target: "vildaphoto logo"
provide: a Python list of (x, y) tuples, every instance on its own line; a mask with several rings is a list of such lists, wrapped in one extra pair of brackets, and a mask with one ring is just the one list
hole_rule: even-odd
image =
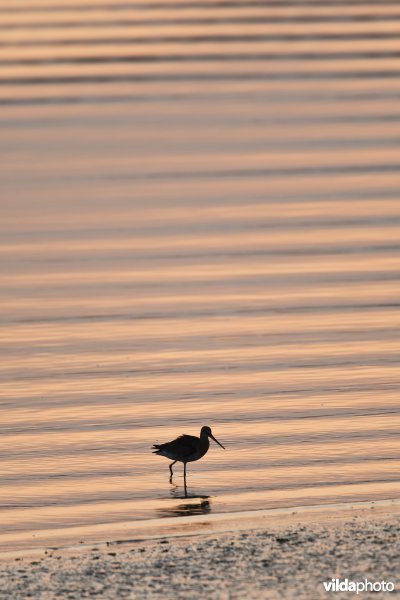
[(371, 582), (366, 579), (363, 581), (351, 581), (347, 578), (343, 579), (333, 578), (331, 580), (323, 583), (324, 587), (327, 592), (354, 592), (357, 594), (368, 591), (377, 592), (385, 591), (390, 592), (394, 591), (395, 587), (393, 582), (380, 581), (378, 582)]

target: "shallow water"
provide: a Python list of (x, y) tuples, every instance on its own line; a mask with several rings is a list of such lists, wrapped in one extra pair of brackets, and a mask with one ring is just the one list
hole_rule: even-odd
[[(1, 468), (0, 507), (2, 536), (80, 525), (110, 523), (127, 520), (399, 497), (400, 215), (399, 187), (400, 93), (400, 10), (397, 2), (264, 2), (160, 1), (150, 3), (64, 0), (56, 6), (44, 0), (3, 0), (0, 8), (1, 246)], [(150, 446), (184, 433), (196, 434), (207, 423), (228, 450), (212, 445), (206, 457), (188, 468), (189, 499), (183, 499), (181, 468), (170, 486), (167, 460), (151, 454)]]

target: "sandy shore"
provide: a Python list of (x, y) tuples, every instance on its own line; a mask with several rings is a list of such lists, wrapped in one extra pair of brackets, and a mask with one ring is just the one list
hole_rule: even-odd
[[(47, 551), (46, 555), (10, 559), (0, 563), (0, 598), (9, 600), (30, 598), (51, 599), (65, 599), (98, 598), (102, 599), (187, 598), (236, 599), (291, 598), (310, 599), (332, 597), (332, 593), (326, 593), (323, 584), (335, 578), (363, 583), (366, 578), (371, 582), (394, 582), (395, 592), (361, 593), (358, 598), (394, 598), (400, 595), (398, 576), (400, 561), (400, 517), (397, 513), (376, 514), (371, 510), (367, 515), (313, 521), (300, 515), (288, 523), (271, 524), (267, 528), (193, 537), (175, 538), (132, 544), (109, 544), (90, 549), (62, 551)], [(356, 595), (348, 592), (338, 596), (348, 598)]]
[[(60, 599), (100, 598), (105, 599), (132, 598), (255, 599), (312, 599), (332, 597), (332, 592), (326, 593), (323, 582), (328, 583), (335, 579), (357, 582), (385, 582), (394, 584), (394, 592), (359, 593), (358, 598), (394, 598), (400, 596), (398, 576), (400, 563), (400, 519), (399, 508), (396, 504), (391, 507), (372, 505), (361, 510), (295, 512), (263, 524), (263, 528), (242, 529), (236, 523), (237, 531), (180, 537), (164, 536), (158, 540), (119, 543), (111, 542), (93, 547), (72, 548), (60, 550), (43, 550), (35, 555), (4, 559), (0, 563), (0, 597), (8, 600), (29, 598)], [(339, 597), (356, 597), (354, 593), (348, 592)]]

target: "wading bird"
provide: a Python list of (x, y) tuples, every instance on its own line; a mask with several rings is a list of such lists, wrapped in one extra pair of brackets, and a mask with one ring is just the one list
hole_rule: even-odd
[(212, 439), (224, 449), (224, 447), (213, 435), (210, 427), (203, 426), (200, 433), (200, 437), (188, 435), (183, 435), (170, 442), (158, 445), (153, 445), (154, 453), (165, 457), (173, 461), (169, 466), (171, 475), (170, 480), (171, 483), (173, 474), (172, 467), (176, 462), (183, 462), (184, 468), (184, 484), (185, 496), (187, 496), (186, 479), (186, 463), (196, 461), (203, 457), (207, 452), (209, 448), (209, 438)]

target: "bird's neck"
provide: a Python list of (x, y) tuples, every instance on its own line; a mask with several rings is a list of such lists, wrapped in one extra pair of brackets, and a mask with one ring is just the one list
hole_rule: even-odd
[(207, 435), (208, 434), (201, 434), (200, 436), (200, 440), (201, 448), (205, 450), (208, 450), (209, 446), (209, 439)]

